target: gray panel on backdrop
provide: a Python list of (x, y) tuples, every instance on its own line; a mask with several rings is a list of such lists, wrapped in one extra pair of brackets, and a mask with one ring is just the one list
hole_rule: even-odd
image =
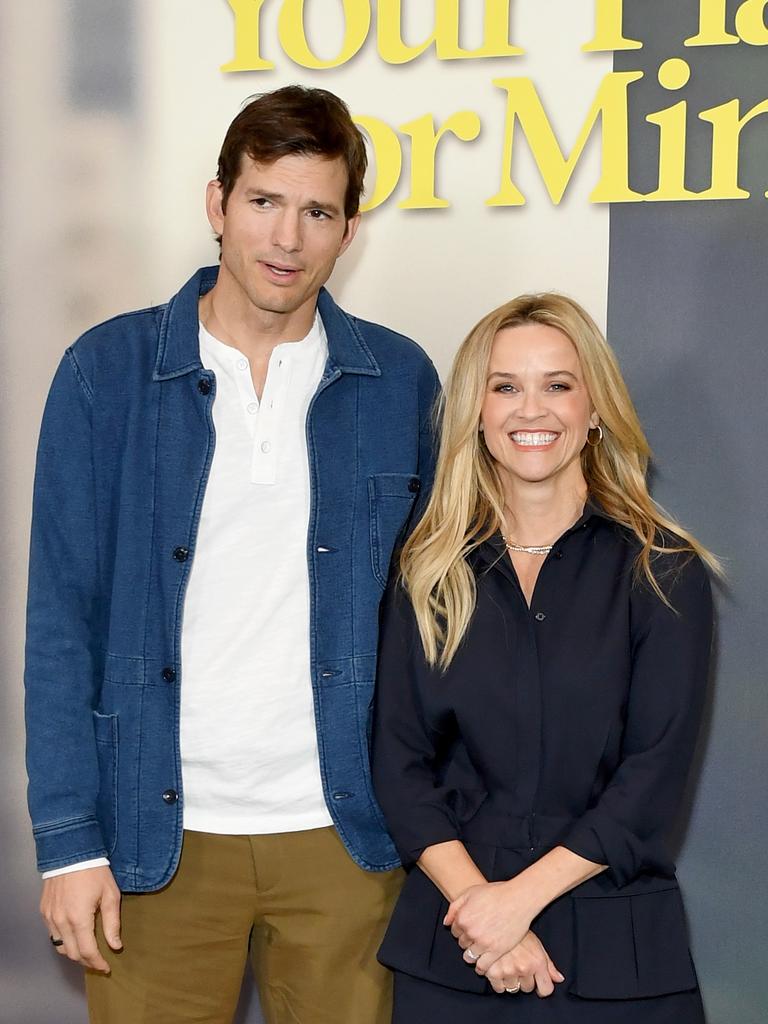
[[(768, 642), (764, 606), (768, 561), (765, 533), (768, 500), (766, 335), (768, 292), (764, 282), (768, 250), (768, 117), (760, 117), (745, 129), (742, 139), (740, 185), (752, 193), (750, 200), (613, 205), (611, 215), (608, 326), (656, 457), (654, 496), (724, 560), (730, 581), (719, 595), (719, 664), (681, 832), (680, 876), (686, 894), (694, 950), (710, 1024), (764, 1024), (768, 1010), (765, 952), (768, 942), (765, 872), (768, 691)], [(643, 50), (616, 54), (615, 70), (644, 69), (647, 78), (632, 88), (630, 108), (632, 187), (646, 193), (657, 186), (659, 129), (645, 122), (645, 115), (684, 99), (689, 103), (687, 188), (701, 190), (710, 185), (711, 127), (697, 119), (698, 112), (739, 96), (742, 113), (766, 98), (768, 51), (745, 45), (685, 49), (682, 41), (697, 31), (699, 5), (692, 0), (677, 3), (650, 0), (625, 7), (625, 35), (644, 41)], [(666, 92), (656, 81), (659, 64), (673, 55), (687, 60), (693, 70), (689, 84), (677, 93)], [(732, 32), (735, 3), (730, 4), (728, 26)]]

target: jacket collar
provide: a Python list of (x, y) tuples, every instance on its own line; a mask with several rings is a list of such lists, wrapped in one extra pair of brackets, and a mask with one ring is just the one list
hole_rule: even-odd
[[(199, 351), (198, 303), (200, 297), (214, 287), (218, 274), (218, 266), (199, 269), (164, 308), (159, 333), (157, 357), (153, 379), (159, 381), (171, 379), (202, 368)], [(358, 329), (356, 320), (343, 311), (334, 301), (324, 287), (318, 295), (318, 309), (327, 335), (329, 352), (328, 367), (331, 372), (352, 373), (380, 376), (381, 370)]]

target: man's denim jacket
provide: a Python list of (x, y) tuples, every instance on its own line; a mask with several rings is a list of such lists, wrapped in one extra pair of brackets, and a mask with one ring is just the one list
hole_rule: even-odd
[[(212, 413), (217, 381), (200, 363), (198, 341), (198, 297), (215, 283), (217, 268), (200, 270), (167, 305), (119, 316), (90, 331), (64, 354), (46, 405), (38, 453), (32, 532), (26, 666), (29, 798), (40, 871), (107, 855), (119, 886), (126, 891), (153, 891), (168, 882), (176, 869), (181, 845), (184, 803), (179, 750), (179, 710), (183, 671), (179, 658), (185, 584), (195, 552), (196, 534), (215, 442)], [(311, 603), (309, 644), (320, 760), (325, 797), (339, 834), (356, 863), (369, 870), (387, 870), (399, 862), (371, 789), (368, 732), (376, 663), (378, 612), (395, 541), (431, 484), (434, 466), (432, 412), (439, 385), (433, 366), (418, 345), (395, 333), (346, 314), (323, 289), (317, 304), (328, 336), (329, 358), (306, 420), (312, 501), (307, 542)]]

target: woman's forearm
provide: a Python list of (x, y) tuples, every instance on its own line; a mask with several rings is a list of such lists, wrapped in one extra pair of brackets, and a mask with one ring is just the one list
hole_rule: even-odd
[[(563, 847), (556, 847), (509, 881), (508, 885), (516, 890), (533, 918), (558, 897), (605, 870), (607, 866), (594, 863)], [(450, 903), (472, 886), (484, 883), (486, 879), (460, 841), (454, 840), (427, 847), (416, 864), (430, 879)]]
[(418, 867), (427, 875), (449, 902), (453, 900), (472, 886), (484, 883), (486, 880), (461, 842), (457, 840), (436, 844), (425, 849), (417, 862)]
[(483, 968), (516, 947), (529, 930), (534, 919), (553, 901), (576, 886), (604, 870), (605, 866), (591, 862), (563, 847), (557, 847), (520, 873), (505, 881), (472, 886), (453, 898), (444, 922), (451, 927), (452, 933), (464, 950), (472, 948), (479, 957), (479, 966)]
[(584, 858), (561, 846), (557, 846), (508, 882), (517, 892), (533, 919), (547, 906), (559, 897), (582, 883), (606, 870), (607, 866), (595, 863)]

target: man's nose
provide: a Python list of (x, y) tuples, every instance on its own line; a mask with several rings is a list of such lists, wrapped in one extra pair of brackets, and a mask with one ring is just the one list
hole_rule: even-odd
[(272, 242), (284, 252), (289, 253), (300, 251), (302, 247), (301, 217), (300, 212), (286, 209), (280, 212), (274, 223)]

